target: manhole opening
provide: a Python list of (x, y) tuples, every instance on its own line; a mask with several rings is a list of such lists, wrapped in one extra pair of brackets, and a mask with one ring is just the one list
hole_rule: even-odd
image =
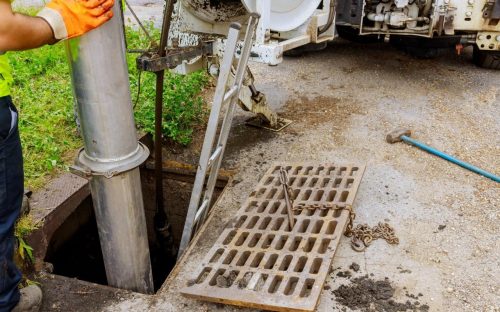
[[(108, 286), (91, 197), (90, 196), (83, 201), (55, 232), (47, 248), (45, 262), (53, 264), (53, 274), (59, 275)], [(182, 237), (182, 233), (194, 181), (194, 173), (181, 172), (177, 170), (165, 170), (163, 179), (164, 187), (165, 211), (170, 221), (174, 245), (178, 249)], [(153, 170), (142, 168), (141, 175), (146, 219), (147, 223), (155, 292), (159, 290), (175, 265), (176, 258), (169, 254), (159, 246), (154, 229), (155, 201), (154, 174)], [(228, 178), (219, 178), (214, 193), (214, 202), (220, 196), (228, 182)]]

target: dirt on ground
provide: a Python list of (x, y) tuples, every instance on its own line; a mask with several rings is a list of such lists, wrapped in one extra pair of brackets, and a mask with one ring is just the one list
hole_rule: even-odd
[(395, 290), (388, 277), (383, 280), (374, 280), (365, 275), (365, 276), (352, 279), (350, 285), (342, 285), (332, 292), (336, 297), (337, 302), (353, 310), (368, 311), (385, 311), (389, 312), (404, 311), (429, 311), (429, 305), (421, 305), (419, 301), (417, 300), (412, 301), (408, 300), (404, 303), (396, 302), (393, 297)]
[(352, 278), (352, 275), (360, 271), (360, 265), (354, 262), (348, 268), (352, 271), (347, 270), (338, 272), (335, 276), (348, 279), (348, 283), (340, 285), (337, 289), (331, 291), (328, 285), (325, 289), (335, 296), (335, 300), (343, 307), (337, 306), (335, 310), (346, 311), (346, 307), (352, 310), (365, 311), (384, 311), (388, 312), (407, 311), (429, 311), (429, 305), (420, 303), (419, 298), (424, 295), (420, 293), (416, 295), (405, 292), (406, 301), (402, 302), (398, 302), (394, 297), (396, 290), (388, 277), (378, 280), (371, 277), (367, 274)]

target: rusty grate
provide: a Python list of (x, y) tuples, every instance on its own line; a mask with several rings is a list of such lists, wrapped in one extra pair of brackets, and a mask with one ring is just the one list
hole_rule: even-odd
[[(233, 222), (224, 230), (201, 265), (201, 269), (181, 292), (188, 297), (221, 303), (279, 311), (313, 311), (316, 306), (338, 244), (348, 222), (349, 213), (345, 210), (305, 210), (295, 212), (295, 227), (290, 231), (284, 192), (281, 186), (279, 177), (280, 165), (273, 165), (264, 176), (250, 196), (238, 212)], [(282, 166), (287, 170), (295, 206), (302, 204), (309, 205), (319, 204), (352, 205), (364, 171), (364, 166), (348, 166), (295, 164)]]

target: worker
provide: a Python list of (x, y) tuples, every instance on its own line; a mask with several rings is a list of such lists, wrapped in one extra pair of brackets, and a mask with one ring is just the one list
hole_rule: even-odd
[(19, 270), (15, 265), (13, 259), (15, 242), (14, 233), (15, 224), (20, 212), (24, 193), (23, 178), (23, 164), (20, 139), (18, 129), (18, 112), (12, 102), (9, 88), (13, 80), (5, 52), (10, 51), (17, 51), (37, 48), (47, 44), (54, 44), (59, 41), (79, 36), (103, 24), (113, 17), (112, 9), (115, 0), (52, 0), (40, 11), (36, 17), (32, 17), (13, 12), (10, 0), (0, 0), (0, 312), (19, 311), (36, 311), (40, 308), (42, 297), (42, 291), (36, 286), (30, 286), (19, 291), (18, 286), (22, 276)]

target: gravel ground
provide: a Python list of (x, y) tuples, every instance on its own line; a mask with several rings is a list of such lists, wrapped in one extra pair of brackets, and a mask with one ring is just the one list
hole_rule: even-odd
[[(429, 311), (499, 311), (499, 241), (498, 208), (500, 204), (500, 188), (498, 184), (402, 143), (392, 145), (385, 143), (385, 135), (394, 128), (403, 126), (413, 129), (415, 138), (497, 174), (500, 167), (500, 140), (496, 134), (500, 132), (500, 73), (472, 66), (470, 51), (460, 57), (450, 54), (435, 60), (416, 60), (386, 45), (360, 45), (340, 41), (330, 45), (326, 50), (298, 58), (288, 58), (278, 67), (252, 64), (258, 83), (271, 103), (284, 117), (295, 120), (294, 124), (279, 134), (246, 127), (243, 122), (250, 115), (239, 111), (234, 124), (224, 167), (238, 169), (235, 179), (241, 182), (227, 189), (208, 226), (188, 257), (173, 274), (157, 296), (126, 299), (105, 309), (109, 311), (140, 309), (147, 304), (151, 310), (184, 311), (234, 311), (232, 307), (205, 303), (183, 298), (178, 292), (188, 281), (211, 245), (271, 163), (286, 161), (309, 161), (341, 163), (364, 163), (368, 166), (355, 203), (358, 222), (374, 225), (382, 220), (393, 225), (401, 242), (397, 247), (378, 240), (362, 254), (351, 250), (348, 238), (342, 239), (332, 266), (333, 270), (326, 287), (332, 290), (351, 281), (335, 276), (339, 271), (347, 269), (353, 261), (361, 265), (352, 278), (368, 274), (375, 280), (389, 279), (395, 289), (394, 300), (405, 303), (406, 294), (421, 294), (418, 302), (429, 306)], [(350, 311), (339, 303), (331, 291), (324, 291), (317, 311)]]

